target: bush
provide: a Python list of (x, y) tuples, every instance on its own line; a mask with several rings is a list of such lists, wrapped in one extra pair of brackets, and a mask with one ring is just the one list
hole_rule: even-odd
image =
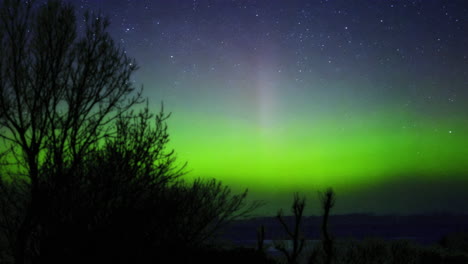
[(456, 233), (452, 233), (448, 234), (442, 238), (439, 242), (440, 245), (445, 248), (449, 250), (458, 251), (468, 254), (468, 233), (464, 232), (460, 232)]

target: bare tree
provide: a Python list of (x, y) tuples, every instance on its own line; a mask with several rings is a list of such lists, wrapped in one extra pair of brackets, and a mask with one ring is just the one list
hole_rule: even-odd
[(265, 254), (265, 248), (264, 244), (265, 236), (265, 226), (262, 224), (257, 230), (257, 248), (256, 248), (259, 253), (264, 254)]
[(301, 229), (303, 213), (305, 206), (305, 197), (301, 198), (300, 199), (299, 194), (295, 193), (294, 196), (294, 200), (291, 209), (294, 216), (294, 225), (292, 229), (289, 227), (284, 219), (282, 210), (278, 211), (277, 218), (283, 227), (292, 242), (292, 248), (289, 250), (284, 243), (276, 243), (275, 248), (281, 252), (286, 256), (288, 263), (293, 264), (298, 263), (298, 259), (301, 253), (305, 243), (305, 238)]
[(132, 107), (142, 102), (141, 90), (133, 87), (130, 77), (137, 67), (113, 41), (107, 32), (108, 20), (98, 14), (86, 13), (84, 17), (84, 31), (78, 34), (74, 10), (71, 5), (50, 1), (42, 5), (34, 5), (32, 1), (4, 0), (0, 6), (0, 137), (5, 147), (0, 150), (6, 161), (2, 169), (8, 169), (9, 181), (0, 175), (0, 227), (9, 239), (16, 263), (66, 261), (87, 262), (91, 256), (95, 260), (96, 248), (100, 249), (101, 262), (109, 262), (108, 256), (114, 256), (114, 260), (129, 262), (151, 252), (154, 247), (164, 247), (167, 241), (173, 247), (202, 244), (231, 220), (249, 213), (259, 204), (245, 204), (246, 192), (234, 195), (229, 188), (214, 180), (208, 181), (197, 180), (189, 185), (178, 178), (184, 174), (184, 165), (176, 164), (174, 152), (166, 149), (169, 138), (165, 121), (169, 116), (162, 110), (154, 116), (148, 110), (148, 106), (138, 113), (132, 112)]
[(65, 167), (73, 168), (87, 154), (94, 150), (93, 145), (116, 132), (110, 124), (140, 100), (140, 93), (133, 88), (130, 77), (136, 69), (134, 61), (126, 57), (125, 53), (117, 47), (106, 31), (108, 20), (99, 15), (85, 14), (85, 28), (83, 36), (77, 37), (75, 13), (72, 7), (57, 1), (50, 1), (42, 6), (34, 6), (32, 1), (4, 0), (0, 8), (0, 135), (6, 147), (12, 154), (8, 158), (15, 161), (25, 179), (23, 188), (27, 193), (28, 200), (15, 239), (14, 254), (16, 263), (24, 263), (26, 251), (32, 234), (40, 221), (41, 211), (48, 208), (42, 186), (46, 183), (41, 176), (41, 170), (46, 163), (53, 163), (55, 172), (46, 182), (57, 190), (63, 187), (68, 180), (61, 172)]
[(334, 257), (334, 241), (329, 233), (328, 229), (329, 217), (331, 209), (334, 207), (336, 196), (332, 188), (328, 188), (325, 192), (319, 194), (323, 213), (321, 230), (322, 236), (322, 244), (325, 255), (325, 264), (331, 264)]

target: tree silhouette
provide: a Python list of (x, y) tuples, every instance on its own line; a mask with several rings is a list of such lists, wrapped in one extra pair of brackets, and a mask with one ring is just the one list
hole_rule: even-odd
[(323, 213), (322, 220), (321, 232), (322, 236), (322, 244), (325, 255), (325, 264), (331, 264), (334, 257), (334, 241), (332, 237), (329, 233), (328, 225), (329, 221), (330, 211), (334, 207), (336, 198), (335, 192), (332, 188), (328, 188), (325, 192), (319, 194)]
[[(3, 3), (0, 11), (1, 19), (0, 84), (0, 122), (1, 136), (21, 167), (25, 179), (23, 188), (29, 197), (23, 219), (19, 224), (15, 244), (15, 258), (17, 263), (23, 263), (26, 249), (33, 231), (40, 221), (40, 216), (47, 207), (46, 195), (43, 191), (44, 184), (53, 185), (56, 190), (62, 189), (68, 179), (61, 175), (66, 166), (73, 170), (84, 156), (93, 150), (93, 145), (112, 133), (108, 125), (120, 115), (138, 102), (140, 94), (130, 97), (134, 90), (129, 79), (136, 66), (114, 43), (106, 31), (109, 22), (100, 16), (89, 14), (85, 16), (85, 35), (77, 38), (74, 12), (71, 6), (52, 1), (34, 11), (31, 1), (8, 0)], [(48, 163), (53, 165), (54, 172), (46, 180), (41, 177), (43, 166)]]
[(78, 34), (74, 10), (71, 5), (49, 0), (45, 5), (35, 5), (30, 1), (4, 0), (0, 9), (0, 135), (5, 147), (1, 149), (6, 173), (0, 177), (1, 228), (9, 240), (15, 263), (35, 262), (40, 263), (99, 260), (107, 262), (111, 260), (127, 261), (160, 256), (169, 251), (164, 249), (200, 246), (227, 222), (252, 210), (257, 204), (248, 205), (244, 202), (247, 192), (232, 196), (229, 188), (216, 181), (195, 180), (192, 184), (181, 180), (184, 167), (176, 165), (174, 153), (165, 149), (169, 138), (165, 122), (168, 117), (162, 110), (154, 116), (145, 108), (137, 113), (130, 110), (142, 101), (141, 91), (134, 88), (130, 79), (137, 66), (114, 42), (107, 32), (108, 20), (99, 14), (86, 13), (84, 17), (84, 31)]
[(294, 198), (291, 210), (294, 216), (294, 225), (292, 230), (288, 225), (283, 217), (283, 211), (279, 210), (277, 214), (277, 218), (286, 232), (288, 236), (292, 242), (292, 248), (289, 250), (284, 242), (279, 242), (275, 243), (275, 248), (284, 254), (289, 264), (294, 264), (298, 263), (300, 255), (304, 246), (305, 242), (305, 238), (303, 234), (302, 228), (303, 214), (305, 206), (305, 197), (300, 197), (298, 193), (294, 193)]

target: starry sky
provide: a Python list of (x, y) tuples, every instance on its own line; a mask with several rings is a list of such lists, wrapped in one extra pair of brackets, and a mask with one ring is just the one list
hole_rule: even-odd
[(189, 172), (186, 177), (214, 177), (238, 190), (249, 187), (251, 199), (261, 199), (267, 202), (259, 214), (273, 214), (281, 207), (288, 207), (295, 191), (305, 194), (310, 200), (309, 214), (318, 213), (317, 191), (329, 186), (335, 188), (337, 194), (336, 213), (365, 212), (381, 213), (468, 212), (468, 140), (468, 3), (464, 0), (422, 0), (416, 1), (394, 0), (311, 0), (305, 1), (261, 0), (166, 0), (89, 0), (71, 2), (76, 6), (78, 14), (87, 9), (100, 11), (111, 19), (109, 31), (115, 40), (140, 67), (132, 79), (137, 87), (141, 85), (153, 111), (158, 111), (161, 101), (172, 114), (169, 124), (173, 147), (181, 162), (187, 161)]

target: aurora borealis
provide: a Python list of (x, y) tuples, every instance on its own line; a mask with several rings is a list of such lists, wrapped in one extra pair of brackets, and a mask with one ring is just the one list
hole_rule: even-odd
[(161, 100), (172, 115), (169, 122), (171, 145), (177, 153), (180, 162), (188, 161), (188, 177), (214, 177), (236, 188), (249, 188), (251, 197), (266, 200), (265, 214), (287, 206), (294, 191), (309, 193), (312, 201), (317, 190), (330, 186), (337, 190), (337, 212), (356, 212), (399, 213), (444, 211), (467, 212), (468, 179), (468, 4), (463, 0), (396, 1), (386, 0), (272, 1), (188, 0), (170, 1), (91, 0), (87, 1), (71, 1), (81, 11), (86, 9), (99, 10), (109, 16), (111, 24), (109, 30), (114, 38), (138, 64), (140, 68), (134, 77), (135, 85), (143, 85), (153, 111), (158, 111)]

